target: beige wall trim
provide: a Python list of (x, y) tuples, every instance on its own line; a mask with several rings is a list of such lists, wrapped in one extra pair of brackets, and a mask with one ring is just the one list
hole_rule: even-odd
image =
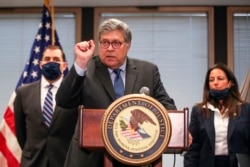
[[(76, 19), (75, 32), (76, 32), (75, 37), (76, 42), (82, 41), (81, 40), (82, 22), (81, 17), (82, 19), (82, 11), (80, 7), (56, 7), (55, 6), (54, 11), (55, 14), (60, 13), (71, 13), (75, 14)], [(42, 7), (40, 8), (4, 8), (0, 8), (0, 14), (16, 14), (20, 13), (25, 14), (30, 14), (34, 13), (38, 14), (42, 12)]]
[(227, 41), (228, 57), (228, 61), (227, 63), (229, 67), (233, 70), (234, 68), (234, 47), (233, 42), (234, 44), (233, 27), (233, 15), (236, 13), (250, 13), (250, 6), (246, 7), (238, 7), (240, 6), (234, 7), (232, 6), (227, 8), (227, 36), (228, 40)]

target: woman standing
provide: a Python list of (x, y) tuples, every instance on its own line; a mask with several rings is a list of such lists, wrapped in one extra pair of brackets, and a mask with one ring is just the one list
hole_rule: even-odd
[(231, 70), (225, 64), (217, 64), (210, 68), (207, 72), (204, 85), (203, 100), (192, 108), (189, 130), (192, 136), (192, 142), (189, 149), (184, 158), (184, 167), (238, 167), (238, 162), (236, 157), (236, 153), (246, 154), (250, 154), (250, 104), (244, 102), (240, 96), (238, 84), (236, 78)]

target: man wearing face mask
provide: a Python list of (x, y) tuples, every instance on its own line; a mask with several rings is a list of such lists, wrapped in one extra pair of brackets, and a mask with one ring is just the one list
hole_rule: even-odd
[(66, 109), (59, 107), (55, 104), (55, 95), (59, 86), (63, 78), (63, 73), (67, 66), (64, 54), (60, 47), (51, 45), (44, 50), (40, 64), (41, 71), (42, 75), (40, 80), (20, 87), (17, 90), (14, 106), (15, 124), (17, 140), (22, 150), (21, 163), (20, 167), (62, 167), (64, 163), (66, 155), (75, 127), (77, 120), (77, 108), (70, 109)]

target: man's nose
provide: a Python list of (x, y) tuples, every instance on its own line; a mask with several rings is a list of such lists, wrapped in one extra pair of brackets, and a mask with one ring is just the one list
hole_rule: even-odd
[(113, 48), (112, 43), (109, 43), (109, 45), (107, 49), (108, 50), (114, 50), (114, 46)]

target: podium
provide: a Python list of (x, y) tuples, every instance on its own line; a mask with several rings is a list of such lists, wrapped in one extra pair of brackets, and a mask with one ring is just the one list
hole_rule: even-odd
[[(102, 150), (105, 152), (104, 159), (104, 167), (114, 167), (112, 162), (113, 158), (105, 151), (105, 147), (103, 141), (101, 131), (101, 124), (103, 116), (105, 109), (85, 109), (81, 106), (79, 109), (79, 126), (80, 134), (79, 139), (80, 139), (79, 143), (79, 147), (85, 148), (89, 150)], [(188, 132), (189, 112), (187, 107), (182, 110), (168, 110), (168, 115), (170, 118), (172, 131), (170, 141), (167, 148), (164, 153), (181, 153), (188, 149)], [(154, 167), (162, 167), (162, 157), (152, 163)]]

